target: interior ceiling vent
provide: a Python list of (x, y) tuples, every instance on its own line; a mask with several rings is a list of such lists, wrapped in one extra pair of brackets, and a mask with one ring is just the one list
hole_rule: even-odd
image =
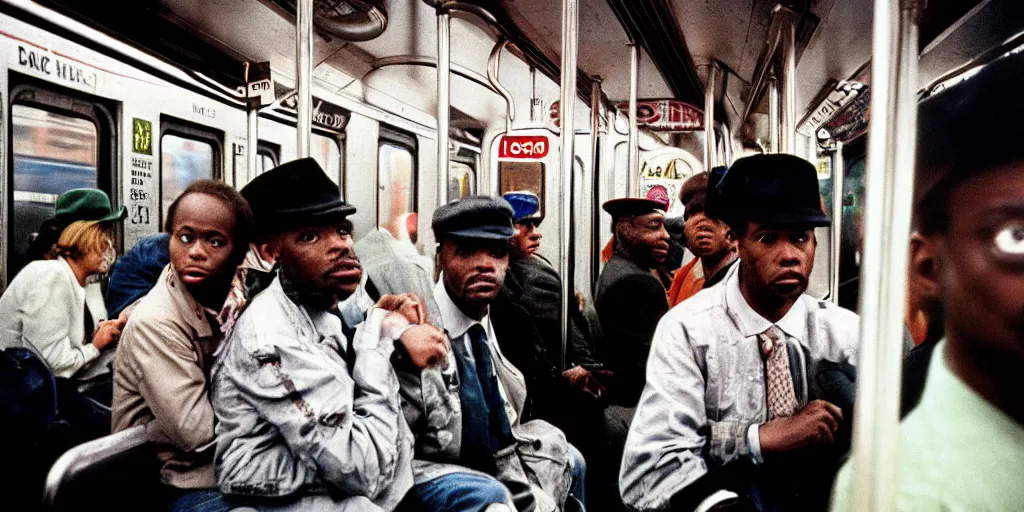
[[(320, 31), (346, 41), (366, 41), (371, 40), (381, 35), (387, 27), (388, 19), (387, 13), (383, 4), (380, 0), (314, 0), (313, 4), (314, 16), (314, 26)], [(296, 0), (273, 0), (275, 4), (294, 16), (296, 12)]]

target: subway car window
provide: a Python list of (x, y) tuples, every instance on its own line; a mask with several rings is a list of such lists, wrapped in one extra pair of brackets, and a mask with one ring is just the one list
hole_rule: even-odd
[(510, 162), (504, 161), (499, 163), (499, 195), (512, 191), (530, 191), (537, 195), (540, 200), (540, 214), (544, 216), (545, 197), (544, 193), (545, 165), (539, 162)]
[(31, 236), (45, 220), (53, 215), (56, 199), (63, 192), (77, 188), (97, 188), (97, 170), (99, 131), (93, 121), (25, 105), (14, 104), (11, 109), (12, 152), (13, 160), (13, 197), (11, 245), (11, 269), (16, 271), (24, 265)]
[(172, 202), (193, 182), (202, 179), (214, 179), (215, 155), (216, 151), (213, 143), (203, 140), (195, 139), (173, 133), (165, 133), (161, 139), (161, 198), (162, 222)]
[(340, 184), (342, 176), (342, 167), (341, 163), (342, 153), (338, 140), (333, 138), (313, 133), (310, 142), (310, 156), (314, 158), (321, 166), (335, 184)]
[(476, 193), (476, 177), (474, 169), (471, 166), (461, 162), (456, 162), (452, 161), (449, 167), (449, 175), (448, 196), (449, 200), (466, 197)]
[(379, 185), (378, 194), (378, 226), (385, 228), (397, 238), (404, 238), (408, 236), (403, 226), (408, 216), (416, 210), (415, 176), (414, 159), (412, 152), (406, 147), (385, 142), (379, 146), (378, 159), (378, 181)]

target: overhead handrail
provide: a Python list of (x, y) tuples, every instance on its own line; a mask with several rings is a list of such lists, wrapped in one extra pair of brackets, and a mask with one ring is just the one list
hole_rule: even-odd
[(388, 14), (382, 7), (360, 0), (350, 0), (350, 3), (356, 4), (366, 10), (355, 12), (335, 18), (321, 16), (314, 21), (315, 26), (321, 30), (346, 41), (359, 42), (369, 41), (383, 34), (388, 25)]
[[(437, 68), (437, 59), (431, 56), (413, 55), (397, 55), (377, 59), (371, 63), (372, 70), (363, 77), (365, 79), (370, 73), (386, 67), (407, 65), (412, 66), (417, 66)], [(488, 89), (497, 94), (502, 94), (495, 89), (487, 77), (470, 69), (455, 63), (450, 64), (451, 73), (471, 81)]]
[(798, 16), (796, 12), (789, 8), (778, 4), (772, 12), (770, 25), (767, 34), (763, 50), (759, 57), (751, 86), (749, 98), (745, 106), (741, 120), (745, 122), (761, 99), (764, 92), (769, 71), (773, 66), (775, 56), (781, 42), (782, 29), (787, 24), (795, 24)]
[(506, 134), (511, 132), (515, 114), (514, 107), (514, 100), (510, 92), (502, 86), (499, 80), (499, 76), (501, 55), (503, 51), (511, 42), (502, 36), (494, 47), (489, 57), (487, 76), (491, 86), (505, 99), (506, 105)]

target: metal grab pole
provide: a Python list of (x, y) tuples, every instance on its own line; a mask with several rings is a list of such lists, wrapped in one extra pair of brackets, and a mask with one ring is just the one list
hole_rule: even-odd
[(297, 122), (297, 158), (305, 158), (310, 156), (310, 145), (312, 122), (312, 100), (311, 89), (312, 67), (313, 23), (313, 0), (298, 0), (297, 6), (296, 31), (296, 42)]
[(716, 62), (712, 61), (709, 65), (708, 70), (708, 74), (705, 86), (704, 123), (705, 140), (704, 157), (704, 161), (705, 169), (709, 171), (717, 165), (717, 150), (714, 127), (715, 111), (714, 103), (717, 84), (717, 77), (718, 67)]
[(832, 176), (832, 225), (831, 242), (832, 276), (830, 290), (830, 296), (833, 303), (838, 303), (838, 291), (840, 280), (839, 274), (843, 215), (843, 192), (844, 172), (843, 145), (842, 141), (836, 141)]
[(601, 87), (602, 81), (601, 77), (595, 76), (592, 83), (590, 108), (591, 112), (591, 171), (590, 175), (591, 205), (592, 218), (591, 227), (591, 243), (588, 247), (590, 267), (590, 277), (589, 290), (595, 289), (600, 269), (600, 249), (597, 245), (600, 238), (600, 215), (596, 214), (600, 209), (601, 200), (599, 183), (600, 175), (599, 149), (601, 97), (602, 93)]
[(780, 37), (780, 48), (782, 60), (782, 68), (778, 86), (781, 91), (780, 120), (780, 136), (779, 151), (789, 154), (796, 154), (796, 86), (795, 25), (792, 20), (788, 20), (782, 27)]
[(573, 253), (572, 226), (572, 204), (574, 165), (574, 130), (577, 75), (578, 11), (577, 0), (562, 0), (562, 39), (560, 121), (561, 149), (562, 165), (560, 227), (560, 239), (562, 246), (560, 269), (562, 287), (561, 294), (561, 368), (566, 370), (566, 356), (569, 332), (569, 309), (574, 300), (572, 266)]
[(247, 181), (250, 181), (256, 177), (257, 173), (258, 151), (258, 126), (259, 110), (250, 98), (247, 113), (247, 128), (246, 157)]
[(639, 70), (640, 48), (634, 43), (630, 43), (630, 79), (629, 102), (629, 125), (627, 149), (628, 159), (629, 197), (639, 196), (639, 141), (637, 111), (638, 77)]
[(450, 125), (450, 70), (451, 66), (450, 41), (450, 17), (447, 11), (443, 12), (439, 11), (437, 17), (438, 52), (437, 61), (437, 164), (438, 173), (437, 206), (445, 205), (448, 201), (449, 147)]
[(769, 95), (769, 153), (780, 153), (780, 103), (778, 81), (773, 72), (769, 74), (767, 86)]
[(899, 436), (898, 431), (903, 327), (906, 292), (909, 235), (911, 222), (913, 175), (916, 136), (918, 37), (916, 22), (917, 2), (913, 0), (874, 0), (871, 115), (865, 183), (864, 250), (861, 265), (861, 321), (859, 358), (853, 438), (853, 506), (858, 511), (895, 510)]

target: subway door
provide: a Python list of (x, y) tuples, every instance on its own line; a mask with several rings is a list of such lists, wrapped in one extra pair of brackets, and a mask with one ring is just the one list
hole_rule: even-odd
[(354, 235), (357, 240), (376, 227), (377, 214), (377, 183), (379, 123), (375, 120), (353, 112), (346, 128), (346, 144), (344, 145), (346, 170), (344, 174), (346, 201), (357, 207), (357, 213), (351, 217), (354, 227)]
[(543, 221), (539, 229), (543, 239), (538, 253), (558, 269), (561, 253), (561, 242), (559, 238), (560, 198), (558, 194), (558, 172), (548, 172), (559, 168), (558, 138), (548, 129), (524, 129), (512, 131), (494, 138), (491, 147), (491, 155), (490, 162), (497, 167), (497, 194), (501, 195), (514, 191), (527, 191), (536, 194), (540, 200), (540, 211)]

